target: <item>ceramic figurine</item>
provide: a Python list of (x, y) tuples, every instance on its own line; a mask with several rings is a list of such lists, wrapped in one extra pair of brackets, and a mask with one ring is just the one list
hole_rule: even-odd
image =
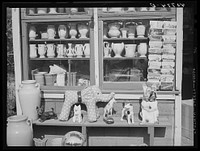
[(54, 112), (54, 108), (51, 108), (51, 111), (48, 111), (44, 112), (44, 107), (43, 105), (40, 109), (37, 105), (36, 109), (39, 116), (39, 120), (40, 122), (44, 122), (45, 120), (54, 119), (58, 119), (56, 113)]
[(112, 98), (105, 107), (104, 109), (104, 113), (103, 117), (106, 118), (111, 115), (113, 115), (113, 104), (117, 102), (116, 101), (114, 98)]
[(72, 57), (74, 56), (74, 48), (72, 48), (72, 43), (68, 43), (68, 50), (67, 48), (66, 53), (67, 57), (71, 58)]
[(133, 124), (134, 122), (134, 118), (133, 105), (129, 103), (127, 104), (126, 104), (122, 110), (121, 121), (125, 120), (123, 119), (125, 118), (127, 120), (128, 124)]
[(74, 111), (73, 122), (76, 122), (81, 123), (82, 121), (81, 109), (81, 105), (74, 105)]
[(111, 48), (109, 47), (109, 43), (108, 42), (104, 42), (104, 57), (111, 57)]

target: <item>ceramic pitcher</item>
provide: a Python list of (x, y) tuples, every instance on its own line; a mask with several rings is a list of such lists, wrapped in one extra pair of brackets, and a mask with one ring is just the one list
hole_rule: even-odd
[(75, 47), (75, 55), (80, 58), (81, 56), (82, 58), (83, 52), (83, 45), (81, 44), (76, 44)]
[(55, 45), (53, 44), (47, 44), (47, 57), (49, 58), (51, 58), (55, 57)]
[(47, 30), (49, 40), (50, 39), (54, 39), (56, 33), (55, 28), (55, 26), (53, 25), (48, 25)]
[(85, 57), (90, 57), (90, 44), (89, 43), (85, 43), (83, 47), (83, 50)]
[[(32, 121), (27, 119), (29, 118), (25, 115), (15, 115), (13, 116), (8, 117), (7, 122), (8, 120), (7, 127), (7, 145), (10, 146), (32, 146), (33, 144), (33, 136), (32, 125)], [(28, 109), (28, 106), (27, 107)]]
[(66, 53), (67, 57), (69, 57), (69, 58), (74, 56), (74, 48), (72, 48), (72, 43), (68, 43), (68, 50), (67, 48)]
[(61, 39), (65, 39), (65, 38), (67, 34), (67, 29), (65, 25), (59, 25), (58, 30), (58, 34), (60, 38)]

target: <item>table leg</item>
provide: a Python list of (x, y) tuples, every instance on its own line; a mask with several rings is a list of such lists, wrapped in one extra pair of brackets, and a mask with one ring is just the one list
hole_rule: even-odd
[(150, 146), (153, 146), (154, 144), (154, 127), (148, 127), (148, 131), (150, 143)]

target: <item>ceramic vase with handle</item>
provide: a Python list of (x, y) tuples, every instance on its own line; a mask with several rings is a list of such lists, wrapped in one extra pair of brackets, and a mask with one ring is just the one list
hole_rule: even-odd
[(45, 44), (38, 44), (38, 53), (40, 56), (40, 58), (45, 58), (45, 53), (46, 55), (47, 48)]
[(65, 39), (65, 38), (67, 34), (67, 29), (65, 25), (59, 25), (58, 30), (58, 34), (60, 38), (61, 39)]
[(41, 101), (41, 94), (40, 87), (39, 83), (36, 83), (36, 80), (25, 80), (21, 82), (23, 83), (19, 85), (18, 94), (19, 92), (19, 99), (22, 110), (23, 115), (25, 115), (29, 117), (27, 118), (34, 120), (38, 119), (38, 114), (36, 110), (37, 105), (39, 108)]
[(85, 43), (83, 47), (83, 50), (85, 57), (89, 58), (90, 56), (90, 44), (89, 43)]
[(75, 47), (75, 55), (79, 58), (81, 58), (83, 54), (83, 45), (81, 44), (76, 44)]
[(52, 58), (55, 57), (55, 48), (56, 48), (54, 44), (47, 44), (47, 56), (48, 58)]
[(116, 57), (121, 57), (121, 54), (124, 48), (124, 43), (123, 42), (121, 43), (112, 43), (111, 45), (113, 52), (114, 50), (115, 56)]
[(48, 25), (47, 30), (48, 35), (48, 39), (54, 39), (55, 35), (56, 35), (55, 26), (53, 25)]
[[(32, 146), (33, 144), (33, 135), (32, 124), (32, 120), (28, 120), (28, 117), (25, 115), (15, 115), (7, 118), (7, 145), (10, 146)], [(28, 109), (28, 106), (27, 107)]]
[(31, 44), (29, 45), (30, 55), (29, 53), (30, 58), (37, 58), (37, 49), (36, 44)]
[(138, 46), (138, 52), (140, 55), (140, 57), (146, 57), (147, 49), (147, 43), (140, 43)]

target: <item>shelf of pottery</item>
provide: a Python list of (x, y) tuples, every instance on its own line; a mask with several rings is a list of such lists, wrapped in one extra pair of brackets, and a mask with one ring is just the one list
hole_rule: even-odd
[[(35, 66), (33, 65), (31, 66), (32, 70), (32, 78), (37, 80), (41, 85), (52, 86), (50, 85), (59, 86), (64, 86), (66, 85), (71, 86), (75, 86), (84, 84), (89, 85), (90, 55), (90, 41), (89, 22), (80, 22), (59, 22), (53, 23), (55, 22), (42, 23), (38, 22), (29, 24), (28, 28), (29, 44), (29, 55), (30, 61), (34, 61)], [(82, 64), (89, 73), (84, 76), (88, 78), (81, 78), (81, 70), (78, 74), (73, 68), (79, 65)], [(44, 68), (45, 65), (50, 67), (44, 72), (45, 69), (41, 69), (43, 71), (35, 70), (34, 66)], [(56, 74), (56, 77), (51, 74)], [(42, 63), (39, 61), (43, 61)], [(50, 81), (47, 80), (50, 79)]]

